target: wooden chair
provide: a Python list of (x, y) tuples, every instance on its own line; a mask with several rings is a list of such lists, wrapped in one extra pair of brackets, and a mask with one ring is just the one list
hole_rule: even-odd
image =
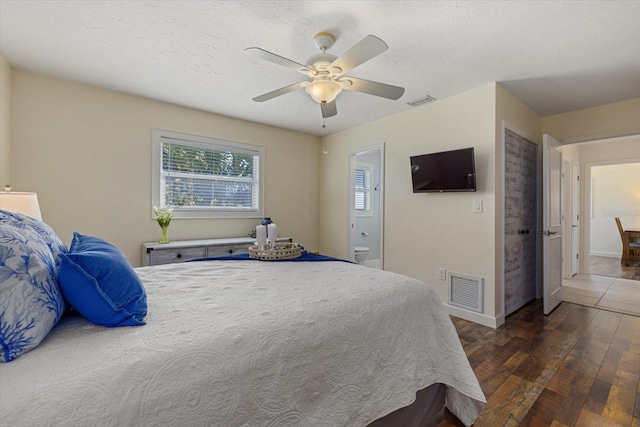
[(615, 219), (620, 235), (622, 242), (622, 252), (621, 263), (625, 266), (629, 266), (630, 261), (640, 262), (640, 242), (631, 241), (631, 232), (625, 232), (621, 224), (620, 218), (616, 217)]

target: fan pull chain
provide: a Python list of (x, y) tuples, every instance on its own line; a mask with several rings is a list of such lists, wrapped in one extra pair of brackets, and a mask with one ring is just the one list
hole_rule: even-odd
[(324, 137), (325, 137), (323, 150), (322, 151), (323, 155), (327, 155), (328, 153), (328, 151), (326, 147), (326, 138), (327, 134), (326, 123), (326, 119), (327, 118), (323, 117), (323, 123), (322, 127), (324, 130)]

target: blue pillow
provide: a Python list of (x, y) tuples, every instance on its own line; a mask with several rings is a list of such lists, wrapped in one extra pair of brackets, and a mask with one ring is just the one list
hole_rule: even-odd
[(49, 225), (37, 219), (22, 214), (10, 212), (4, 210), (0, 210), (0, 222), (19, 229), (32, 231), (38, 235), (48, 246), (54, 257), (56, 263), (56, 267), (59, 266), (61, 260), (60, 255), (65, 254), (67, 250), (66, 246)]
[(34, 348), (40, 343), (59, 320), (66, 306), (56, 279), (56, 263), (49, 247), (36, 233), (26, 228), (17, 228), (10, 225), (0, 217), (0, 361), (9, 362), (24, 353)]
[(145, 325), (144, 318), (147, 312), (146, 294), (142, 283), (127, 260), (117, 247), (99, 238), (75, 233), (67, 255), (63, 255), (59, 271), (59, 280), (63, 295), (76, 310), (93, 323), (109, 327)]

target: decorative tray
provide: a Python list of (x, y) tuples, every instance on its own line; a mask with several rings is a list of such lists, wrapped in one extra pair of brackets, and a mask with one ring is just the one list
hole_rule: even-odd
[(253, 245), (249, 247), (249, 257), (254, 259), (265, 260), (279, 260), (294, 259), (300, 257), (302, 252), (302, 247), (296, 244), (288, 243), (282, 243), (280, 244), (276, 244), (276, 248), (274, 249), (268, 246)]

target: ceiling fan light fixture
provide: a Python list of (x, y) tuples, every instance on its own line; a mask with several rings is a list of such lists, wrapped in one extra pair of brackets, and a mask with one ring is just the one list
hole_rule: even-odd
[(318, 103), (329, 103), (335, 100), (337, 96), (342, 90), (341, 85), (329, 79), (317, 79), (310, 83), (305, 89), (308, 94), (312, 97), (312, 99)]

